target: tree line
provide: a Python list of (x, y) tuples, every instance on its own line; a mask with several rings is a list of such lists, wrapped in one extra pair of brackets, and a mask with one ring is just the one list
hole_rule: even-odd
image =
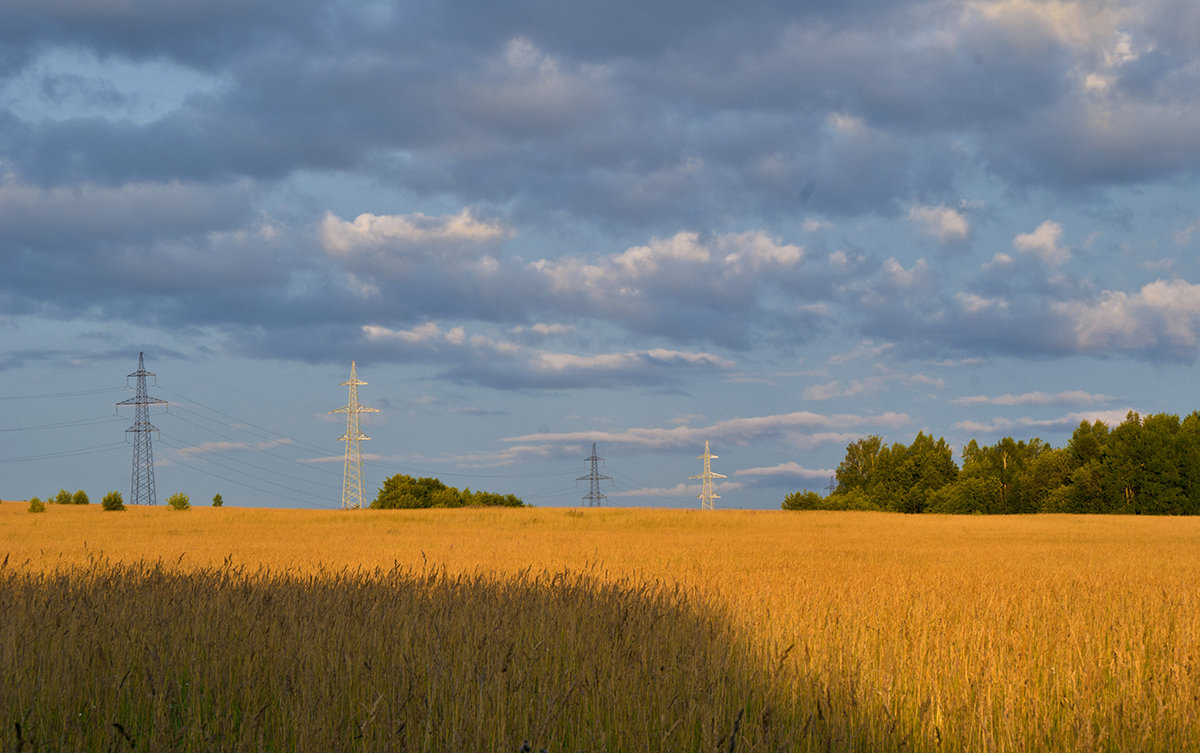
[(396, 509), (494, 506), (521, 507), (525, 503), (513, 494), (503, 495), (491, 492), (463, 490), (448, 486), (437, 478), (416, 478), (403, 474), (397, 474), (385, 480), (376, 498), (369, 506), (373, 509)]
[(910, 445), (885, 443), (875, 434), (850, 443), (836, 473), (837, 485), (827, 497), (808, 490), (787, 495), (783, 509), (884, 510), (902, 512), (1010, 514), (1029, 513), (1200, 514), (1200, 411), (1183, 417), (1162, 413), (1145, 416), (1130, 411), (1123, 422), (1112, 429), (1102, 421), (1081, 422), (1066, 445), (1057, 449), (1037, 438), (1019, 441), (1007, 436), (993, 445), (980, 445), (974, 438), (963, 448), (961, 469), (955, 462), (952, 450), (945, 440), (920, 432)]

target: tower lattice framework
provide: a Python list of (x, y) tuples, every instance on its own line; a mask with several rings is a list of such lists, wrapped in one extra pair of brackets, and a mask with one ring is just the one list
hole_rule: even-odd
[(134, 454), (131, 475), (130, 504), (157, 504), (156, 496), (153, 453), (152, 446), (152, 433), (158, 430), (149, 422), (149, 409), (151, 405), (168, 405), (166, 401), (148, 396), (146, 378), (157, 376), (144, 368), (144, 352), (139, 352), (138, 369), (126, 378), (136, 378), (136, 388), (135, 397), (116, 403), (117, 406), (131, 405), (135, 407), (134, 423), (126, 430), (126, 434), (134, 433)]
[(340, 384), (349, 387), (348, 405), (329, 413), (347, 413), (347, 423), (346, 432), (340, 439), (346, 443), (343, 479), (342, 509), (358, 509), (363, 507), (363, 473), (361, 449), (361, 442), (371, 439), (361, 433), (359, 418), (360, 413), (378, 413), (377, 409), (365, 407), (358, 402), (358, 386), (367, 385), (366, 381), (358, 379), (356, 372), (356, 363), (352, 361), (350, 379)]
[(576, 481), (588, 480), (590, 483), (589, 493), (583, 497), (583, 501), (589, 506), (600, 506), (607, 497), (600, 492), (600, 480), (612, 480), (611, 477), (599, 474), (598, 465), (603, 459), (597, 456), (597, 448), (595, 442), (593, 444), (591, 456), (586, 460), (590, 460), (590, 473), (585, 476), (581, 477)]
[(702, 489), (698, 497), (701, 501), (702, 509), (714, 509), (714, 501), (721, 497), (714, 491), (713, 478), (726, 478), (726, 476), (712, 471), (711, 466), (711, 460), (719, 457), (710, 453), (709, 441), (705, 441), (705, 453), (697, 458), (703, 460), (703, 471), (697, 475), (690, 476), (689, 479), (702, 479)]

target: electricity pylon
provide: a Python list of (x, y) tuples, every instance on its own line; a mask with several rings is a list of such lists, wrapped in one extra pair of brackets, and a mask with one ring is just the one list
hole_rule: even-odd
[(702, 509), (714, 509), (714, 501), (720, 497), (714, 491), (712, 479), (717, 478), (725, 478), (727, 476), (711, 471), (711, 460), (719, 457), (710, 453), (709, 440), (705, 440), (705, 453), (697, 458), (703, 460), (703, 469), (701, 474), (690, 476), (689, 479), (702, 479), (702, 489), (698, 497), (701, 501)]
[(342, 503), (342, 509), (360, 509), (363, 505), (363, 477), (361, 447), (361, 441), (371, 439), (361, 433), (359, 425), (359, 414), (380, 412), (376, 409), (368, 408), (358, 403), (357, 387), (368, 383), (356, 377), (356, 363), (352, 361), (350, 379), (340, 384), (349, 387), (348, 405), (329, 413), (347, 413), (347, 425), (346, 432), (340, 439), (347, 442), (344, 465)]
[(600, 506), (607, 497), (600, 492), (600, 480), (613, 480), (608, 476), (599, 474), (598, 469), (598, 463), (604, 459), (597, 456), (596, 444), (593, 443), (592, 453), (589, 459), (590, 463), (590, 472), (587, 476), (581, 477), (576, 481), (585, 480), (590, 480), (590, 489), (588, 494), (583, 497), (583, 501), (589, 506)]
[(156, 504), (156, 497), (153, 454), (152, 449), (152, 433), (158, 429), (149, 422), (149, 405), (168, 405), (166, 401), (147, 395), (146, 377), (156, 376), (144, 369), (144, 353), (139, 352), (138, 370), (126, 376), (136, 378), (136, 392), (134, 397), (117, 403), (116, 406), (129, 405), (135, 406), (134, 424), (126, 430), (126, 434), (134, 433), (134, 453), (131, 476), (130, 504)]

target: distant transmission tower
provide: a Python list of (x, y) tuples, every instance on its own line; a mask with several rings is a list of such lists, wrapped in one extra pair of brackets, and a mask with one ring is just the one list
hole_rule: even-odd
[(138, 370), (126, 376), (136, 378), (136, 392), (135, 397), (119, 402), (116, 406), (131, 405), (135, 406), (135, 416), (133, 425), (126, 430), (126, 434), (134, 433), (134, 453), (131, 476), (130, 504), (156, 504), (156, 496), (152, 442), (152, 433), (158, 429), (149, 423), (149, 406), (154, 405), (167, 405), (166, 401), (147, 395), (146, 377), (152, 377), (156, 375), (145, 370), (143, 353), (139, 352)]
[(702, 509), (714, 509), (714, 501), (720, 497), (715, 493), (712, 480), (716, 478), (726, 478), (726, 476), (711, 471), (711, 460), (719, 457), (710, 453), (709, 440), (706, 440), (704, 455), (697, 457), (703, 460), (703, 469), (701, 474), (690, 476), (689, 479), (702, 479), (702, 489), (698, 497), (701, 501)]
[(598, 463), (604, 459), (597, 456), (596, 444), (593, 443), (592, 453), (589, 459), (590, 463), (590, 472), (587, 476), (581, 477), (576, 481), (586, 480), (590, 481), (590, 489), (588, 494), (583, 497), (583, 501), (589, 506), (600, 506), (607, 497), (600, 492), (600, 480), (613, 480), (608, 476), (599, 474), (598, 469)]
[(368, 408), (358, 403), (357, 387), (368, 383), (356, 377), (356, 363), (352, 361), (350, 380), (340, 383), (349, 387), (348, 405), (329, 413), (347, 413), (347, 425), (346, 432), (340, 439), (347, 442), (344, 465), (342, 503), (342, 509), (360, 509), (363, 505), (363, 477), (361, 447), (361, 441), (371, 439), (361, 433), (359, 426), (359, 414), (380, 412), (376, 409)]

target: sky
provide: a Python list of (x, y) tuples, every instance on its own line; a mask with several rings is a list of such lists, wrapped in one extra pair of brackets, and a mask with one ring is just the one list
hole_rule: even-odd
[(1061, 447), (1083, 419), (1119, 423), (1129, 411), (1185, 415), (1200, 407), (1195, 383), (1200, 304), (1200, 5), (1190, 0), (815, 0), (806, 3), (274, 0), (7, 0), (0, 38), (0, 499), (25, 499), (66, 489), (129, 494), (133, 446), (130, 374), (144, 351), (152, 395), (157, 498), (181, 491), (202, 505), (219, 492), (229, 506), (340, 507), (345, 417), (351, 360), (363, 385), (364, 476), (368, 499), (390, 475), (436, 476), (454, 486), (516, 494), (535, 506), (582, 505), (595, 442), (609, 506), (698, 507), (700, 456), (710, 441), (720, 507), (773, 509), (793, 490), (825, 490), (850, 441), (872, 434), (907, 445), (920, 430), (962, 445), (1037, 437)]

